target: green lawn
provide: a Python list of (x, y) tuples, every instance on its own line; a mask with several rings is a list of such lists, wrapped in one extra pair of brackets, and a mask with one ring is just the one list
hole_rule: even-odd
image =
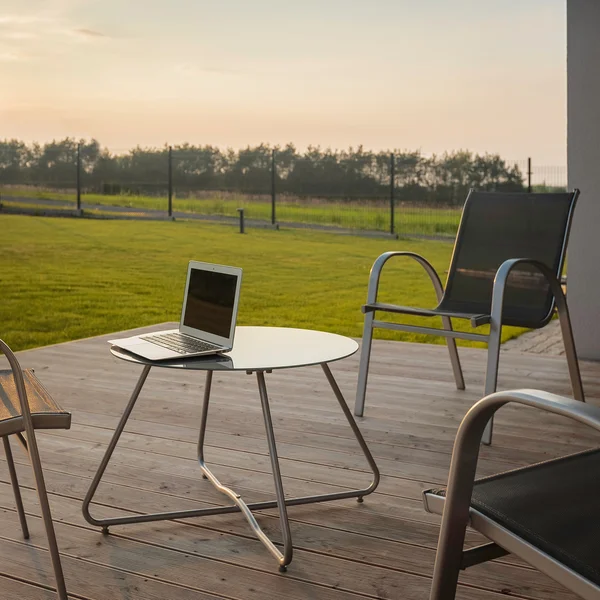
[[(441, 273), (448, 267), (452, 245), (446, 242), (378, 239), (306, 231), (249, 229), (247, 235), (241, 235), (232, 227), (195, 222), (116, 221), (0, 215), (0, 271), (2, 275), (1, 337), (17, 350), (50, 344), (172, 320), (178, 320), (188, 259), (236, 265), (244, 269), (239, 321), (242, 325), (270, 325), (313, 328), (359, 337), (362, 332), (361, 304), (365, 301), (369, 270), (374, 259), (382, 252), (395, 249), (411, 250), (426, 255)], [(381, 281), (382, 300), (424, 306), (434, 306), (435, 299), (427, 277), (413, 261), (401, 259), (392, 263)], [(441, 339), (380, 330), (377, 337), (443, 343)], [(513, 337), (518, 331), (505, 328), (504, 338)]]
[[(307, 198), (301, 199), (278, 196), (276, 206), (276, 220), (284, 222), (334, 226), (346, 228), (389, 232), (390, 227), (390, 209), (387, 201), (339, 201)], [(271, 220), (271, 202), (265, 197), (214, 193), (214, 196), (203, 198), (173, 198), (173, 210), (205, 215), (238, 217), (237, 209), (243, 207), (247, 219)], [(455, 237), (461, 213), (460, 208), (419, 207), (398, 203), (395, 209), (395, 231), (401, 234), (412, 235), (418, 234)], [(85, 204), (96, 204), (102, 206), (121, 206), (168, 211), (168, 201), (166, 197), (127, 195), (84, 194), (81, 201)], [(57, 192), (32, 188), (6, 188), (5, 195), (66, 201), (75, 203), (74, 193)]]

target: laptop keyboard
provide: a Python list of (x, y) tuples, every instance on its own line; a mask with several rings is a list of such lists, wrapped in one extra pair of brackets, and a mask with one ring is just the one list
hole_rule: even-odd
[(222, 347), (186, 336), (178, 332), (174, 332), (163, 334), (152, 334), (145, 336), (141, 336), (141, 339), (182, 354), (187, 354), (213, 350), (221, 350)]

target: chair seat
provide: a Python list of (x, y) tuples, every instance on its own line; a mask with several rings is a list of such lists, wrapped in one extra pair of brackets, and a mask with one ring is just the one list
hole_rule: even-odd
[[(69, 429), (71, 422), (71, 414), (65, 411), (56, 403), (31, 370), (23, 370), (23, 374), (28, 401), (32, 416), (33, 426), (37, 429)], [(24, 431), (24, 423), (21, 414), (21, 406), (11, 370), (0, 370), (0, 437)]]
[[(475, 481), (471, 502), (473, 508), (595, 584), (600, 586), (600, 477), (596, 476), (600, 469), (600, 449), (594, 449)], [(435, 493), (445, 496), (445, 491)]]
[(428, 317), (445, 317), (465, 319), (470, 320), (471, 326), (475, 328), (490, 322), (490, 315), (458, 312), (446, 310), (438, 308), (432, 309), (427, 309), (390, 304), (377, 302), (363, 305), (362, 312), (365, 313), (379, 310), (379, 311)]

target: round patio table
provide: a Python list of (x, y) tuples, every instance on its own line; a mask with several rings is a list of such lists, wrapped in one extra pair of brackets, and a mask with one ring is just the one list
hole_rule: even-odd
[[(285, 571), (292, 558), (293, 548), (286, 506), (327, 501), (355, 497), (359, 500), (376, 489), (380, 476), (375, 462), (333, 375), (328, 364), (354, 354), (359, 347), (356, 341), (336, 334), (304, 329), (273, 327), (240, 327), (236, 328), (233, 349), (229, 352), (215, 355), (159, 361), (151, 361), (112, 345), (110, 349), (113, 355), (125, 361), (143, 366), (141, 374), (83, 502), (83, 515), (89, 523), (101, 527), (106, 534), (110, 525), (116, 525), (203, 516), (241, 511), (257, 536), (278, 561), (280, 570)], [(90, 514), (89, 506), (149, 373), (152, 367), (206, 371), (206, 376), (198, 445), (198, 461), (202, 475), (210, 481), (214, 487), (229, 498), (234, 504), (220, 507), (98, 519)], [(367, 488), (285, 499), (265, 378), (273, 370), (298, 368), (316, 364), (320, 365), (372, 471), (373, 480)], [(204, 444), (210, 399), (213, 371), (242, 371), (256, 375), (276, 493), (276, 500), (251, 503), (247, 504), (238, 493), (222, 484), (208, 467), (204, 459)], [(278, 507), (284, 545), (282, 553), (262, 530), (251, 510), (264, 509)]]

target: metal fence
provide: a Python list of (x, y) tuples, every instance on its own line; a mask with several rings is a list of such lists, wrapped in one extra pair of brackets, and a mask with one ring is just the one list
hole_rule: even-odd
[(506, 162), (517, 167), (524, 177), (524, 184), (530, 192), (540, 192), (563, 191), (567, 189), (567, 166), (542, 166), (536, 165), (530, 158), (521, 160), (510, 160)]
[[(336, 193), (335, 185), (327, 186), (327, 194), (294, 193), (287, 191), (276, 151), (271, 151), (268, 164), (263, 165), (246, 189), (224, 188), (212, 189), (188, 174), (195, 171), (189, 163), (194, 157), (168, 147), (161, 151), (159, 162), (148, 168), (146, 177), (128, 178), (126, 170), (92, 185), (79, 148), (72, 169), (57, 173), (49, 170), (47, 180), (25, 185), (0, 179), (0, 201), (5, 208), (37, 210), (41, 212), (77, 210), (92, 214), (139, 218), (153, 217), (214, 219), (238, 224), (240, 217), (244, 218), (246, 227), (263, 224), (328, 229), (369, 231), (405, 236), (455, 237), (468, 184), (436, 186), (428, 190), (410, 188), (399, 170), (395, 156), (390, 154), (387, 175), (381, 178), (376, 193), (362, 194), (359, 189), (355, 194), (346, 184)], [(537, 166), (531, 159), (517, 161), (503, 161), (518, 170), (519, 188), (534, 192), (566, 189), (566, 167)]]

